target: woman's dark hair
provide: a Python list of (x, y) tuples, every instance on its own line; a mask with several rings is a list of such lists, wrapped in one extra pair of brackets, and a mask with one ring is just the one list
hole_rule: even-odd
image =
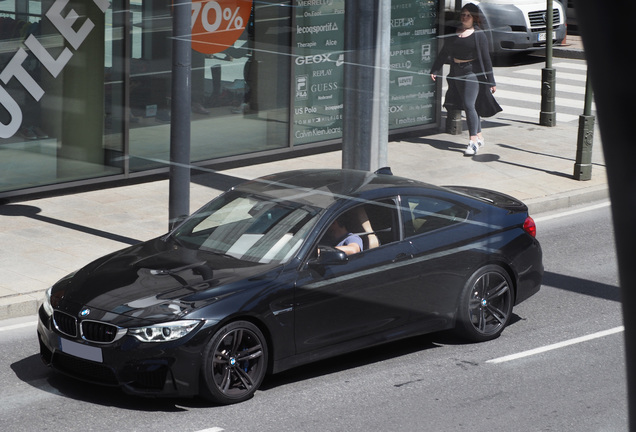
[(460, 13), (464, 11), (468, 12), (472, 15), (474, 24), (475, 25), (481, 28), (481, 13), (479, 7), (473, 3), (466, 3), (462, 8)]

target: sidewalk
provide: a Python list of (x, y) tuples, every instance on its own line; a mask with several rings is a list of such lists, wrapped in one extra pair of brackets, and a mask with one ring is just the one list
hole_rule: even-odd
[[(2, 249), (0, 260), (0, 320), (36, 314), (37, 306), (47, 288), (62, 277), (101, 256), (127, 246), (166, 233), (168, 224), (168, 180), (35, 200), (0, 206), (0, 242)], [(507, 119), (504, 112), (483, 122), (486, 143), (477, 156), (465, 158), (466, 134), (455, 136), (441, 132), (389, 143), (388, 160), (394, 174), (440, 185), (470, 185), (502, 191), (523, 200), (534, 214), (555, 210), (607, 198), (608, 194), (605, 168), (598, 127), (594, 136), (592, 180), (578, 181), (573, 179), (578, 127), (578, 122), (559, 124), (557, 112), (557, 127), (548, 127)], [(191, 210), (196, 209), (226, 189), (240, 181), (280, 171), (301, 168), (341, 168), (341, 155), (340, 151), (215, 172), (194, 173), (192, 178), (191, 193)], [(541, 238), (541, 225), (537, 229)]]

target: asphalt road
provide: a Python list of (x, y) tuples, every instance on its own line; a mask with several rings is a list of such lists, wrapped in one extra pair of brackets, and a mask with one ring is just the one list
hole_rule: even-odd
[(621, 311), (609, 206), (603, 203), (569, 212), (536, 216), (546, 269), (545, 283), (540, 293), (516, 308), (513, 322), (498, 340), (480, 344), (464, 344), (447, 334), (429, 335), (351, 354), (269, 377), (254, 398), (242, 404), (224, 407), (209, 406), (201, 399), (143, 399), (126, 396), (118, 390), (89, 385), (54, 374), (40, 363), (35, 328), (35, 317), (0, 322), (0, 430), (75, 431), (259, 431), (495, 431), (626, 431), (627, 425), (624, 347)]

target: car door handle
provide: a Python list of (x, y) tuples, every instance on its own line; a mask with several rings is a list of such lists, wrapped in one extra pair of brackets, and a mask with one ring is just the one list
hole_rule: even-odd
[(413, 257), (411, 254), (404, 253), (400, 253), (394, 258), (392, 262), (395, 263), (401, 261), (403, 261), (409, 259)]

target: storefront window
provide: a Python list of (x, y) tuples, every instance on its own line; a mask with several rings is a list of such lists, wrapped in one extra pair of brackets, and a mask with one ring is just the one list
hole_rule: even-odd
[[(193, 0), (192, 5), (191, 158), (193, 162), (226, 157), (289, 146), (289, 68), (290, 9), (279, 2), (273, 3), (248, 0)], [(132, 33), (130, 145), (130, 166), (133, 171), (164, 165), (169, 159), (170, 137), (171, 5), (170, 0), (139, 0), (131, 2), (133, 29)]]
[(437, 1), (392, 0), (391, 17), (390, 78), (389, 123), (389, 130), (395, 130), (419, 127), (436, 123), (437, 107), (435, 103), (435, 84), (430, 78), (430, 70), (437, 51)]
[(104, 49), (106, 39), (104, 31), (109, 1), (104, 0), (84, 1), (53, 0), (43, 1), (5, 0), (0, 3), (0, 34), (2, 38), (0, 55), (0, 191), (18, 189), (121, 173), (121, 168), (110, 164), (105, 152), (104, 127), (106, 115), (105, 94), (106, 71)]
[[(342, 139), (343, 97), (343, 76), (345, 65), (344, 27), (345, 23), (345, 0), (331, 0), (327, 1), (298, 1), (295, 10), (295, 37), (293, 42), (294, 62), (294, 110), (293, 114), (294, 134), (294, 145)], [(410, 0), (391, 0), (391, 22), (389, 108), (389, 129), (403, 131), (436, 123), (435, 86), (430, 77), (430, 68), (437, 49), (437, 0), (414, 1)]]
[[(120, 179), (159, 168), (165, 169), (170, 159), (173, 0), (1, 0), (0, 9), (0, 196), (12, 195), (13, 191), (62, 188), (64, 183)], [(245, 157), (252, 154), (277, 153), (305, 144), (336, 143), (342, 139), (345, 16), (345, 0), (313, 1), (191, 0), (191, 159), (192, 163)], [(436, 52), (438, 0), (391, 0), (390, 95), (389, 128), (395, 133), (437, 124), (436, 88), (429, 78), (431, 54)]]

